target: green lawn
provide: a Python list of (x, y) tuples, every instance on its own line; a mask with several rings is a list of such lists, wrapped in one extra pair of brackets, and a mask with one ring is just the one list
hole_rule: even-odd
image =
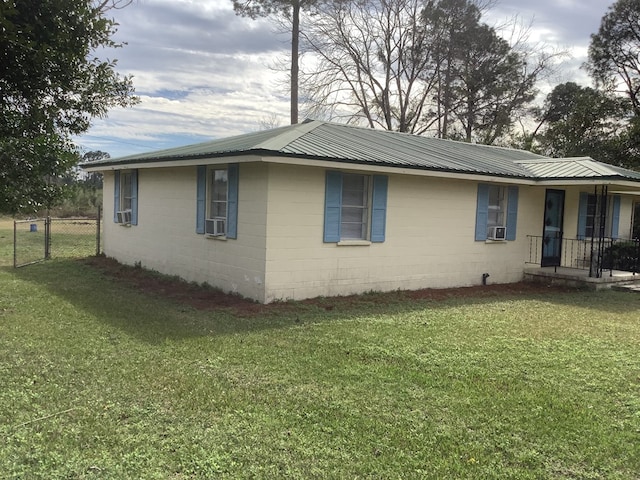
[(228, 307), (206, 312), (132, 290), (90, 266), (74, 260), (54, 260), (16, 270), (0, 266), (0, 478), (147, 479), (233, 478), (526, 479), (639, 479), (640, 471), (640, 295), (616, 292), (579, 292), (434, 301), (409, 299), (403, 294), (365, 295), (355, 300), (271, 306), (260, 313), (240, 315)]

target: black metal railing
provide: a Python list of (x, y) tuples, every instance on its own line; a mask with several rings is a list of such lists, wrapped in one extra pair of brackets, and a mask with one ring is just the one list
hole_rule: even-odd
[[(576, 239), (559, 237), (554, 238), (527, 235), (529, 243), (528, 258), (525, 263), (585, 270), (589, 270), (591, 276), (600, 278), (605, 270), (612, 276), (614, 270), (628, 271), (635, 274), (640, 272), (640, 238), (632, 239), (617, 239), (606, 237), (601, 239), (595, 238)], [(550, 254), (550, 242), (559, 242), (553, 246), (557, 253)]]
[(610, 245), (604, 252), (602, 260), (604, 269), (611, 270), (618, 270), (631, 272), (635, 274), (640, 272), (640, 237), (633, 239), (613, 239)]

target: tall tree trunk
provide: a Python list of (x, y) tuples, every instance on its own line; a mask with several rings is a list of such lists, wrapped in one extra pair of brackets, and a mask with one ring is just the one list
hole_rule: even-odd
[(299, 57), (299, 40), (300, 18), (300, 1), (298, 0), (292, 2), (292, 17), (291, 68), (291, 108), (291, 124), (298, 124), (298, 111)]
[[(449, 139), (449, 118), (451, 114), (452, 92), (451, 93), (452, 71), (453, 55), (452, 51), (453, 47), (450, 39), (447, 46), (447, 53), (444, 86), (444, 93), (442, 101), (443, 111), (443, 120), (442, 125), (441, 138), (445, 139)], [(451, 37), (452, 33), (449, 34)]]

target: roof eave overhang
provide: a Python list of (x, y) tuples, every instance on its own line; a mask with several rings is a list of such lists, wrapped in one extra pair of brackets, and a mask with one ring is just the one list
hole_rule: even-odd
[(640, 189), (640, 180), (635, 180), (618, 177), (593, 177), (589, 178), (560, 178), (546, 179), (548, 178), (537, 179), (536, 184), (543, 186), (595, 186), (597, 185), (618, 186), (626, 188), (631, 188)]
[(408, 175), (478, 181), (515, 184), (531, 185), (535, 184), (535, 181), (527, 177), (515, 175), (503, 175), (492, 172), (475, 172), (460, 170), (429, 168), (417, 166), (402, 166), (396, 165), (374, 164), (365, 161), (361, 161), (344, 159), (315, 159), (311, 166), (308, 161), (302, 161), (301, 157), (277, 156), (272, 157), (263, 157), (264, 162), (292, 165), (309, 166), (324, 168), (336, 168), (338, 164), (344, 169), (355, 171), (364, 171), (378, 173)]
[(238, 152), (223, 152), (179, 157), (153, 158), (141, 158), (123, 161), (102, 162), (94, 164), (80, 165), (86, 172), (102, 172), (126, 169), (169, 168), (203, 165), (214, 165), (228, 163), (230, 158), (239, 163), (259, 162), (327, 168), (334, 168), (338, 165), (350, 170), (409, 175), (500, 183), (548, 186), (576, 186), (613, 185), (626, 188), (640, 189), (640, 181), (615, 177), (565, 178), (560, 177), (548, 178), (537, 178), (533, 176), (500, 174), (502, 173), (431, 168), (414, 165), (405, 165), (374, 163), (364, 160), (328, 158), (284, 153), (261, 149)]
[(162, 168), (201, 165), (204, 163), (221, 163), (215, 161), (218, 159), (225, 159), (232, 157), (251, 155), (255, 154), (252, 150), (241, 152), (223, 152), (212, 154), (191, 155), (178, 157), (158, 157), (140, 158), (122, 161), (115, 160), (113, 161), (101, 161), (98, 163), (80, 165), (86, 172), (97, 172), (118, 170), (146, 168)]
[(259, 162), (328, 168), (335, 168), (337, 164), (355, 171), (364, 171), (462, 179), (473, 180), (491, 181), (501, 183), (534, 184), (536, 180), (518, 175), (506, 175), (493, 172), (477, 172), (460, 170), (431, 168), (408, 165), (403, 166), (378, 163), (374, 164), (364, 160), (327, 158), (323, 157), (305, 156), (260, 150), (249, 150), (241, 152), (230, 152), (183, 157), (137, 159), (124, 161), (102, 162), (98, 164), (88, 164), (80, 166), (87, 172), (103, 172), (119, 170), (155, 168), (170, 168), (201, 165), (205, 164), (212, 165), (228, 163), (230, 158), (239, 163)]

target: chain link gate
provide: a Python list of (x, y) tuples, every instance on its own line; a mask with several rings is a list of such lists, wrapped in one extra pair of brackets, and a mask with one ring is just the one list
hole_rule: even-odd
[(98, 209), (96, 218), (53, 218), (49, 217), (29, 220), (14, 220), (14, 268), (37, 263), (50, 258), (78, 258), (101, 254), (101, 209)]

